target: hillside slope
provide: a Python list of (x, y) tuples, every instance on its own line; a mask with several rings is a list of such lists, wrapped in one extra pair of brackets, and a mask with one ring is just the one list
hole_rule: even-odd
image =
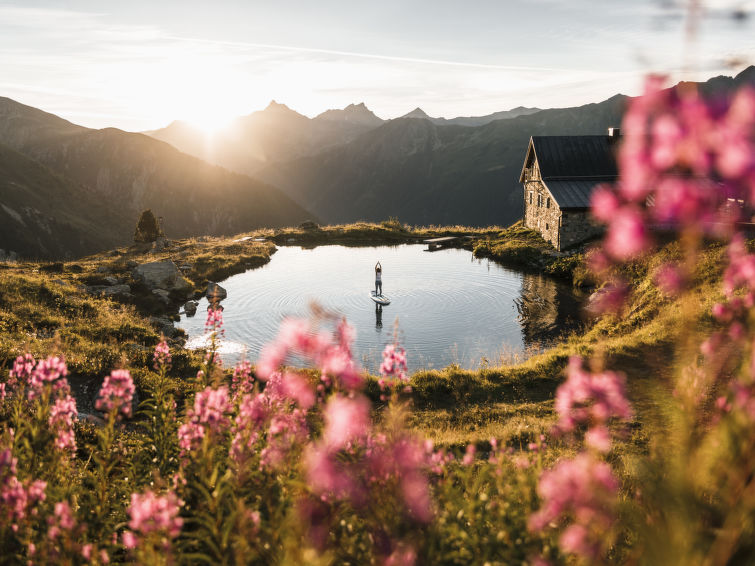
[(93, 194), (35, 161), (0, 143), (0, 246), (6, 253), (12, 251), (24, 257), (49, 258), (65, 258), (84, 255), (114, 246), (118, 241), (110, 229), (111, 223), (118, 219)]
[[(0, 142), (28, 158), (18, 166), (34, 169), (33, 161), (63, 178), (57, 185), (46, 185), (34, 194), (45, 199), (54, 188), (59, 198), (70, 201), (69, 212), (85, 222), (84, 227), (97, 232), (95, 225), (102, 221), (108, 225), (108, 245), (130, 242), (136, 220), (143, 209), (150, 208), (159, 216), (163, 216), (166, 233), (173, 237), (208, 234), (217, 235), (234, 233), (264, 226), (273, 227), (300, 223), (312, 215), (276, 188), (182, 153), (169, 145), (141, 134), (128, 133), (112, 128), (93, 130), (74, 125), (45, 112), (2, 98), (0, 102)], [(72, 187), (79, 187), (89, 195), (88, 199), (80, 200)], [(96, 217), (92, 210), (101, 210), (101, 217)]]
[(345, 222), (357, 219), (374, 221), (394, 216), (405, 222), (420, 224), (463, 224), (473, 226), (510, 223), (521, 216), (521, 189), (517, 180), (530, 135), (567, 134), (601, 134), (606, 128), (620, 123), (625, 97), (617, 96), (604, 102), (575, 108), (546, 110), (505, 120), (498, 120), (479, 127), (439, 126), (426, 119), (416, 118), (397, 119), (363, 135), (353, 142), (316, 155), (265, 168), (258, 173), (259, 177), (280, 187), (316, 215), (329, 222)]

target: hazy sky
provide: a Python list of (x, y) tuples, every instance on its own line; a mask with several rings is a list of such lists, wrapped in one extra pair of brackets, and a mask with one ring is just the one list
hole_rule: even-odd
[[(567, 106), (599, 101), (619, 92), (638, 93), (644, 72), (670, 72), (673, 78), (703, 79), (719, 74), (732, 74), (755, 61), (755, 17), (736, 20), (730, 16), (735, 8), (755, 12), (755, 0), (709, 0), (694, 43), (685, 42), (685, 6), (670, 0), (413, 0), (197, 1), (134, 0), (0, 1), (0, 94), (91, 127), (114, 126), (130, 130), (153, 129), (179, 118), (209, 124), (261, 109), (273, 98), (308, 116), (361, 101), (383, 118), (397, 117), (419, 106), (433, 116), (481, 115), (521, 105), (544, 107)], [(731, 69), (726, 62), (741, 61)]]

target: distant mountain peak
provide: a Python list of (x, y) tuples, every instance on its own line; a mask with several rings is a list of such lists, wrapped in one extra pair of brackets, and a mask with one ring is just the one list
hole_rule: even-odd
[(265, 111), (278, 111), (295, 112), (285, 104), (279, 103), (274, 100), (272, 100), (265, 109)]
[(430, 116), (419, 107), (418, 107), (401, 117), (406, 118), (414, 118), (427, 119), (431, 119)]
[(321, 113), (314, 119), (328, 121), (342, 121), (356, 123), (360, 123), (364, 125), (379, 125), (383, 121), (378, 117), (366, 106), (364, 102), (356, 104), (352, 103), (341, 109), (331, 109)]

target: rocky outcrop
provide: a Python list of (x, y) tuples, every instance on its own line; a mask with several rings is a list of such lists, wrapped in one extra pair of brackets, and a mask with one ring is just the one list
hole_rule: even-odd
[(152, 291), (159, 290), (163, 290), (182, 297), (188, 297), (191, 293), (193, 289), (192, 283), (184, 277), (173, 261), (167, 260), (165, 261), (152, 262), (138, 265), (133, 271), (133, 275), (135, 279), (146, 286)]

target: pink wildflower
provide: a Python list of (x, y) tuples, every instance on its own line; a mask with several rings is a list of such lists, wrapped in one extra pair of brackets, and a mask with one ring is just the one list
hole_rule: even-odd
[(44, 360), (40, 360), (28, 378), (30, 388), (28, 394), (30, 400), (36, 398), (41, 392), (45, 385), (51, 386), (52, 390), (64, 394), (70, 393), (70, 389), (68, 382), (65, 378), (68, 374), (67, 366), (63, 357), (51, 356)]
[(210, 305), (207, 310), (207, 317), (205, 325), (205, 330), (210, 332), (223, 333), (222, 327), (223, 327), (223, 312), (221, 307)]
[(679, 268), (670, 264), (665, 264), (659, 268), (655, 274), (654, 279), (661, 291), (668, 295), (675, 296), (681, 291), (684, 283), (684, 276)]
[(159, 371), (163, 368), (169, 367), (172, 361), (169, 347), (166, 341), (162, 340), (155, 348), (153, 357), (154, 359), (154, 369)]
[(10, 370), (9, 377), (10, 377), (9, 384), (14, 386), (17, 381), (25, 381), (30, 377), (36, 363), (36, 361), (32, 355), (27, 353), (22, 356), (18, 356), (14, 362), (13, 368)]
[(254, 386), (254, 377), (252, 371), (252, 367), (250, 362), (246, 360), (242, 360), (235, 367), (233, 372), (231, 389), (233, 390), (234, 396), (252, 393)]
[(74, 420), (77, 414), (77, 409), (75, 399), (68, 395), (66, 397), (56, 399), (50, 410), (50, 414), (48, 422), (49, 426), (56, 434), (55, 447), (61, 450), (66, 450), (75, 451), (76, 447), (74, 431), (73, 430)]
[(325, 426), (323, 436), (327, 446), (332, 450), (337, 450), (343, 448), (349, 443), (363, 439), (369, 431), (371, 425), (369, 411), (369, 404), (364, 397), (349, 398), (337, 395), (330, 398), (324, 409)]
[(647, 251), (650, 245), (650, 239), (642, 216), (639, 211), (629, 208), (623, 208), (615, 213), (609, 225), (603, 248), (613, 257), (620, 260), (626, 260), (634, 258)]
[(542, 531), (550, 524), (564, 517), (570, 517), (573, 521), (562, 534), (560, 541), (563, 550), (577, 554), (588, 560), (595, 560), (599, 555), (603, 536), (615, 521), (614, 510), (618, 488), (618, 484), (610, 468), (606, 463), (596, 460), (588, 454), (583, 453), (571, 460), (562, 460), (551, 470), (544, 472), (541, 477), (537, 489), (542, 501), (542, 508), (529, 518), (529, 528), (534, 531)]
[(52, 517), (48, 517), (48, 523), (50, 526), (48, 530), (48, 538), (53, 539), (57, 538), (61, 532), (66, 531), (70, 532), (75, 527), (75, 521), (70, 507), (67, 502), (57, 502), (54, 507), (54, 514)]
[[(380, 369), (380, 373), (385, 380), (405, 383), (408, 381), (407, 374), (407, 366), (406, 353), (404, 349), (396, 344), (388, 344), (385, 348), (382, 355), (383, 359)], [(384, 387), (385, 382), (382, 378), (379, 382), (381, 389)]]
[(231, 407), (228, 390), (227, 386), (222, 386), (217, 389), (208, 388), (196, 394), (193, 407), (189, 412), (190, 418), (196, 422), (208, 425), (211, 431), (215, 432), (227, 427), (230, 423), (226, 415), (230, 412)]
[(108, 413), (114, 410), (119, 419), (121, 416), (130, 417), (132, 413), (132, 403), (135, 387), (132, 379), (128, 370), (113, 370), (110, 375), (106, 377), (100, 390), (95, 406), (99, 410)]
[[(623, 378), (614, 372), (604, 372), (600, 374), (593, 374), (582, 369), (582, 360), (578, 357), (572, 357), (567, 368), (567, 381), (559, 387), (556, 393), (555, 407), (559, 416), (558, 427), (563, 433), (573, 431), (578, 424), (587, 424), (591, 426), (603, 427), (612, 418), (624, 420), (631, 418), (632, 413), (630, 405), (626, 398)], [(609, 448), (610, 444), (604, 431), (594, 431), (590, 438), (593, 447)]]
[(183, 519), (178, 516), (182, 501), (172, 492), (159, 496), (149, 490), (142, 494), (135, 493), (131, 494), (131, 504), (128, 510), (130, 520), (128, 524), (130, 529), (143, 535), (154, 533), (160, 533), (173, 538), (177, 537), (183, 525)]

